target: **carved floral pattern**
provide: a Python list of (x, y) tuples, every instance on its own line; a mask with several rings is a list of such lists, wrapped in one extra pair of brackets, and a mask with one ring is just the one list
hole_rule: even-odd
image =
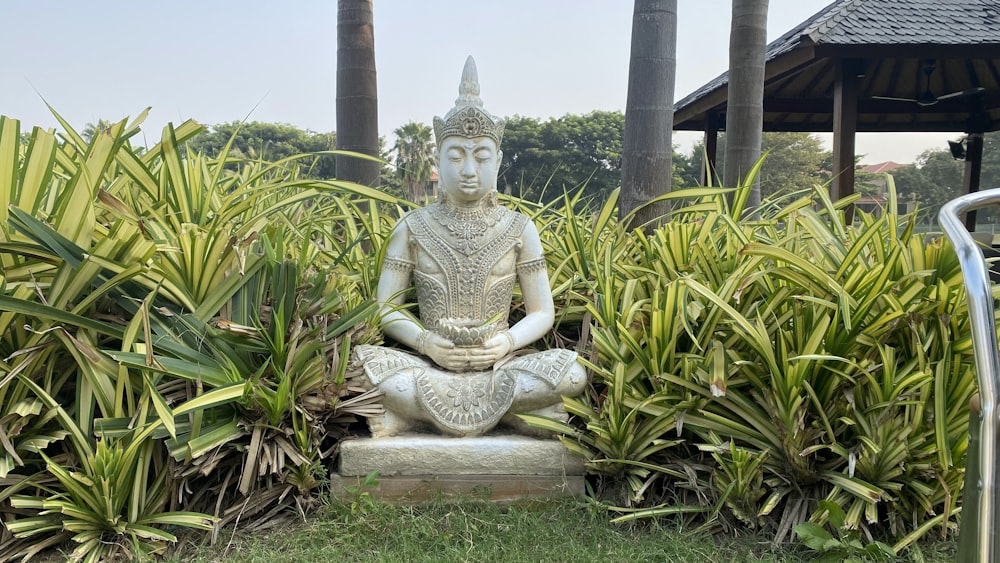
[(466, 435), (479, 434), (491, 430), (509, 410), (518, 387), (518, 379), (528, 378), (553, 389), (565, 378), (576, 361), (576, 352), (563, 349), (553, 349), (515, 358), (493, 370), (456, 374), (437, 371), (429, 360), (400, 350), (359, 344), (354, 350), (373, 386), (390, 385), (393, 378), (400, 377), (415, 381), (417, 399), (423, 408), (438, 425), (455, 433)]
[(511, 300), (516, 278), (513, 274), (495, 281), (486, 293), (483, 302), (484, 309), (487, 311), (502, 311), (510, 308)]
[[(414, 274), (422, 320), (427, 327), (433, 329), (441, 318), (465, 318), (483, 323), (499, 315), (498, 330), (505, 330), (515, 276), (509, 275), (497, 278), (494, 272), (499, 262), (520, 246), (520, 237), (527, 222), (527, 217), (498, 205), (476, 213), (453, 209), (441, 211), (444, 205), (433, 205), (408, 215), (407, 223), (415, 250), (425, 256), (421, 258), (434, 264), (434, 268), (422, 267), (420, 259), (416, 260)], [(492, 226), (470, 240), (455, 234), (454, 225), (467, 221), (482, 221)]]
[(453, 399), (453, 406), (462, 408), (463, 410), (468, 411), (481, 406), (480, 401), (486, 394), (486, 391), (481, 384), (477, 384), (465, 379), (449, 382), (448, 397)]
[(436, 329), (439, 319), (448, 318), (448, 304), (447, 289), (442, 282), (432, 276), (419, 271), (414, 271), (414, 284), (417, 295), (417, 300), (420, 305), (420, 317), (426, 328)]
[(439, 373), (433, 377), (425, 370), (415, 376), (418, 400), (432, 419), (440, 426), (461, 434), (473, 434), (487, 431), (495, 426), (511, 407), (516, 389), (516, 377), (513, 372), (506, 370), (457, 374)]

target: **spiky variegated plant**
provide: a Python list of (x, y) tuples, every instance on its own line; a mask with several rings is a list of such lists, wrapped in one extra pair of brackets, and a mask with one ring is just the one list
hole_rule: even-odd
[(852, 201), (831, 202), (822, 187), (765, 206), (757, 219), (743, 217), (747, 184), (736, 190), (694, 190), (670, 194), (673, 199), (688, 198), (687, 205), (674, 210), (672, 222), (646, 233), (626, 233), (617, 223), (594, 216), (554, 218), (559, 225), (542, 230), (550, 249), (550, 270), (559, 273), (571, 260), (588, 277), (576, 278), (572, 290), (593, 321), (591, 367), (596, 392), (580, 399), (566, 399), (566, 408), (582, 420), (584, 428), (534, 418), (532, 423), (565, 433), (564, 443), (588, 457), (591, 469), (624, 478), (631, 493), (627, 518), (700, 510), (724, 522), (735, 519), (785, 538), (799, 521), (826, 519), (816, 500), (827, 499), (845, 508), (846, 525), (893, 537), (899, 550), (935, 526), (947, 530), (957, 511), (967, 439), (967, 405), (975, 385), (963, 289), (956, 259), (941, 240), (914, 233), (911, 219), (894, 214), (894, 200), (880, 215), (861, 215), (857, 225), (844, 226), (840, 209)]
[(27, 556), (69, 538), (78, 543), (73, 559), (100, 560), (120, 551), (157, 551), (174, 538), (163, 526), (210, 527), (212, 519), (223, 523), (237, 513), (232, 503), (259, 513), (317, 486), (345, 416), (372, 408), (345, 374), (350, 341), (378, 337), (364, 328), (376, 310), (369, 297), (377, 272), (370, 255), (353, 253), (359, 239), (384, 237), (387, 224), (376, 207), (359, 221), (350, 198), (359, 196), (393, 206), (398, 202), (364, 186), (298, 179), (296, 166), (230, 160), (226, 149), (218, 156), (184, 155), (182, 143), (202, 129), (193, 122), (166, 127), (160, 143), (142, 152), (129, 145), (144, 115), (130, 123), (115, 123), (86, 142), (64, 121), (62, 139), (36, 128), (22, 144), (17, 121), (0, 117), (0, 261), (3, 267), (0, 326), (0, 507), (4, 525), (0, 557)]
[[(282, 165), (185, 154), (180, 145), (200, 128), (191, 122), (165, 130), (161, 143), (141, 152), (128, 144), (141, 122), (113, 124), (87, 143), (66, 124), (62, 139), (37, 129), (22, 144), (17, 122), (0, 117), (0, 330), (0, 557), (26, 556), (72, 537), (77, 559), (97, 559), (117, 550), (157, 551), (172, 539), (169, 525), (214, 526), (254, 512), (263, 520), (289, 503), (310, 498), (346, 417), (378, 408), (351, 384), (346, 359), (352, 341), (378, 339), (369, 322), (381, 247), (403, 204), (362, 186), (303, 180)], [(673, 221), (658, 228), (628, 233), (619, 225), (614, 198), (591, 213), (572, 197), (544, 207), (511, 200), (540, 225), (560, 316), (551, 343), (571, 346), (577, 338), (594, 378), (591, 393), (565, 403), (583, 425), (533, 421), (564, 433), (566, 443), (589, 458), (589, 467), (625, 484), (628, 516), (694, 512), (772, 530), (782, 538), (801, 520), (825, 521), (819, 498), (845, 507), (845, 524), (892, 535), (901, 548), (936, 526), (946, 529), (957, 510), (966, 444), (967, 400), (974, 391), (967, 317), (957, 261), (939, 239), (927, 242), (896, 214), (862, 215), (859, 224), (845, 228), (839, 208), (819, 189), (764, 206), (756, 220), (743, 219), (747, 185), (727, 199), (725, 190), (705, 188), (674, 193)]]

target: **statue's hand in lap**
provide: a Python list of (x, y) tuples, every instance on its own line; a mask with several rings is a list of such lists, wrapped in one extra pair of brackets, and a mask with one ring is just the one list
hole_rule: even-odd
[(481, 371), (490, 368), (498, 361), (513, 352), (511, 339), (504, 334), (496, 334), (481, 345), (463, 346), (458, 346), (450, 340), (436, 333), (428, 331), (422, 343), (422, 352), (438, 365), (450, 371)]

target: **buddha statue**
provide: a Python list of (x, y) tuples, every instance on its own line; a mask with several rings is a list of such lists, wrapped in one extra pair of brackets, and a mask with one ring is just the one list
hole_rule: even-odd
[[(358, 346), (355, 351), (364, 369), (367, 383), (383, 392), (384, 414), (368, 419), (373, 437), (392, 436), (411, 431), (428, 430), (454, 436), (480, 436), (500, 425), (519, 433), (534, 433), (516, 414), (531, 413), (565, 420), (562, 397), (581, 394), (586, 383), (586, 373), (573, 350), (555, 349), (538, 352), (521, 350), (543, 337), (554, 325), (554, 307), (543, 250), (536, 227), (527, 216), (498, 204), (497, 177), (502, 156), (500, 148), (505, 122), (483, 109), (474, 59), (467, 58), (454, 108), (433, 122), (441, 195), (439, 201), (402, 216), (387, 242), (377, 290), (383, 333), (414, 352), (379, 346)], [(515, 284), (519, 284), (526, 314), (511, 327), (508, 321)], [(409, 313), (405, 302), (414, 292), (420, 318)]]

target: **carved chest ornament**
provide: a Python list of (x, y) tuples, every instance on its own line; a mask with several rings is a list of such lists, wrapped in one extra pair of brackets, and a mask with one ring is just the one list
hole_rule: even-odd
[(482, 239), (486, 233), (498, 223), (503, 216), (503, 210), (496, 201), (496, 195), (494, 192), (485, 206), (478, 206), (474, 208), (460, 208), (445, 201), (441, 205), (429, 207), (429, 215), (450, 234), (452, 239), (449, 245), (469, 255), (480, 249)]
[(520, 245), (520, 236), (528, 219), (499, 205), (489, 205), (474, 211), (455, 208), (445, 203), (425, 208), (413, 213), (408, 221), (411, 246), (435, 265), (425, 272), (419, 259), (413, 273), (422, 322), (429, 328), (438, 329), (441, 319), (454, 318), (468, 319), (482, 325), (489, 319), (499, 317), (497, 330), (507, 329), (506, 320), (516, 276), (513, 268), (499, 275), (494, 271), (502, 259)]

